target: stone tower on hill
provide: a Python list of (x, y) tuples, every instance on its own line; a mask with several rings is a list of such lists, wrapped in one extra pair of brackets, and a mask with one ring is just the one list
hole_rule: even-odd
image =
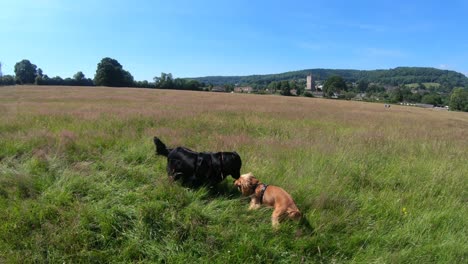
[(307, 83), (306, 90), (312, 90), (313, 86), (314, 86), (313, 81), (312, 75), (310, 74), (308, 75), (307, 76)]

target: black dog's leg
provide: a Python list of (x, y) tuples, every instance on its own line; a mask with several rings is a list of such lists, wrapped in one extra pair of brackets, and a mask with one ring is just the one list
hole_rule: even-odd
[(192, 174), (192, 176), (188, 177), (187, 181), (187, 185), (189, 186), (196, 187), (198, 186), (198, 183), (196, 175)]

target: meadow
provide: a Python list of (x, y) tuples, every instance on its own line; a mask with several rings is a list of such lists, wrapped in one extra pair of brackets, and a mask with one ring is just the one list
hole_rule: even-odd
[[(468, 256), (468, 114), (400, 106), (385, 108), (383, 104), (294, 97), (125, 88), (16, 86), (0, 88), (0, 263), (247, 263), (466, 263)], [(280, 186), (291, 194), (312, 228), (290, 221), (283, 222), (279, 231), (271, 228), (271, 208), (248, 211), (248, 200), (233, 187), (231, 176), (214, 188), (188, 189), (167, 180), (165, 158), (154, 154), (153, 136), (158, 136), (169, 146), (183, 145), (198, 151), (237, 151), (243, 159), (242, 173), (252, 172), (263, 182)]]

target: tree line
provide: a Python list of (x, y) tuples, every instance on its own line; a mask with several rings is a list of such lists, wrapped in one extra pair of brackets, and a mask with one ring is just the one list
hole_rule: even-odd
[(163, 73), (158, 77), (154, 77), (154, 82), (142, 81), (136, 81), (129, 71), (125, 70), (121, 64), (117, 60), (107, 57), (101, 60), (97, 65), (96, 73), (93, 79), (86, 78), (82, 71), (78, 71), (72, 78), (50, 77), (34, 64), (26, 59), (20, 61), (15, 64), (14, 68), (15, 76), (10, 75), (0, 76), (0, 85), (30, 84), (41, 85), (86, 86), (98, 86), (121, 87), (153, 88), (168, 89), (193, 90), (203, 90), (205, 84), (195, 80), (179, 78), (174, 79), (170, 73)]
[(396, 86), (417, 83), (437, 83), (441, 84), (441, 89), (445, 89), (449, 91), (456, 87), (468, 87), (468, 78), (462, 74), (454, 71), (444, 70), (426, 67), (397, 67), (397, 68), (385, 70), (352, 70), (330, 69), (310, 69), (298, 71), (294, 71), (277, 74), (241, 76), (213, 76), (194, 78), (195, 80), (216, 85), (230, 84), (239, 85), (246, 85), (255, 86), (261, 89), (266, 89), (269, 84), (274, 81), (278, 82), (286, 80), (290, 81), (293, 80), (305, 79), (307, 75), (312, 74), (314, 80), (323, 82), (333, 76), (341, 76), (347, 82), (355, 82), (364, 81), (370, 83), (378, 83), (382, 85), (389, 85)]

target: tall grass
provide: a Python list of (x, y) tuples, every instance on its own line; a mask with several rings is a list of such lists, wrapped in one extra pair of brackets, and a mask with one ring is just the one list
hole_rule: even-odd
[[(389, 109), (375, 104), (303, 98), (130, 89), (50, 87), (25, 87), (0, 88), (0, 262), (13, 263), (50, 262), (54, 263), (145, 262), (179, 263), (189, 261), (224, 263), (346, 263), (462, 263), (468, 258), (467, 212), (468, 166), (468, 114), (394, 106)], [(164, 158), (154, 156), (153, 135), (158, 135), (168, 146), (183, 145), (199, 151), (236, 150), (243, 159), (242, 173), (251, 171), (264, 182), (281, 186), (292, 194), (298, 206), (312, 225), (313, 231), (295, 222), (285, 222), (278, 231), (273, 230), (270, 223), (271, 209), (247, 211), (248, 201), (234, 189), (230, 178), (215, 188), (187, 189), (167, 180)]]

